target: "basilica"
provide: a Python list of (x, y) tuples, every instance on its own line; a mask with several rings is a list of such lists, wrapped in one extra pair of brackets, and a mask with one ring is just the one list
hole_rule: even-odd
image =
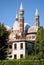
[[(8, 52), (7, 55), (9, 56), (7, 57), (8, 59), (14, 59), (15, 58), (15, 59), (25, 58), (26, 57), (26, 55), (29, 55), (35, 49), (33, 47), (34, 46), (34, 42), (36, 38), (37, 30), (38, 30), (38, 28), (40, 26), (40, 22), (39, 22), (39, 14), (38, 14), (38, 9), (37, 8), (35, 13), (35, 17), (34, 18), (35, 20), (34, 20), (34, 23), (33, 26), (28, 26), (27, 30), (26, 28), (24, 28), (24, 23), (26, 22), (24, 21), (24, 9), (22, 3), (21, 4), (18, 12), (16, 13), (16, 18), (13, 26), (12, 28), (9, 35)], [(25, 27), (26, 27), (26, 26)]]

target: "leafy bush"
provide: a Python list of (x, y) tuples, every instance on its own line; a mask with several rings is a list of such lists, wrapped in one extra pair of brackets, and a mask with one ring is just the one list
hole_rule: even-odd
[(2, 65), (1, 59), (0, 61), (0, 65)]
[(30, 60), (40, 60), (41, 59), (39, 55), (30, 55), (25, 57), (27, 58), (25, 59)]
[(6, 60), (0, 61), (0, 65), (44, 65), (44, 60), (43, 59), (41, 60), (27, 60), (23, 59), (25, 60), (21, 59), (23, 60)]

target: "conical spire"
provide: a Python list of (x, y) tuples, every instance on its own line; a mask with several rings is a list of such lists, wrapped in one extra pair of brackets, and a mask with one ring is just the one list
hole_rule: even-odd
[(18, 12), (16, 12), (16, 17), (15, 21), (13, 25), (13, 30), (19, 30), (19, 23)]
[(16, 12), (16, 19), (18, 19), (18, 12)]
[(23, 8), (23, 6), (21, 1), (20, 10), (24, 9)]
[(37, 7), (36, 9), (35, 16), (39, 16)]

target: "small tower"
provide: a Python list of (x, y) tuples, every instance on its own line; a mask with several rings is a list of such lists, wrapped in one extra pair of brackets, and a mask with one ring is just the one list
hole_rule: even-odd
[(13, 30), (19, 30), (19, 22), (18, 13), (17, 11), (15, 21), (13, 26)]
[(16, 21), (18, 21), (18, 11), (16, 14)]
[(40, 25), (39, 20), (38, 8), (37, 10), (36, 8), (35, 17), (35, 26), (39, 26)]
[(21, 36), (23, 36), (24, 30), (24, 10), (21, 2), (19, 13), (19, 17), (20, 27)]

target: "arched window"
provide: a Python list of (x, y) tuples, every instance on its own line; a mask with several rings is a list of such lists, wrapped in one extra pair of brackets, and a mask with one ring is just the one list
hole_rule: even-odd
[(21, 43), (20, 48), (23, 49), (23, 43)]
[(10, 43), (9, 48), (12, 49), (12, 45)]
[(32, 36), (32, 39), (36, 38), (34, 37), (36, 36)]
[(16, 53), (14, 56), (15, 60), (17, 57)]
[(14, 49), (17, 49), (17, 44), (14, 44)]
[(20, 58), (23, 58), (23, 54), (22, 55), (21, 53)]

